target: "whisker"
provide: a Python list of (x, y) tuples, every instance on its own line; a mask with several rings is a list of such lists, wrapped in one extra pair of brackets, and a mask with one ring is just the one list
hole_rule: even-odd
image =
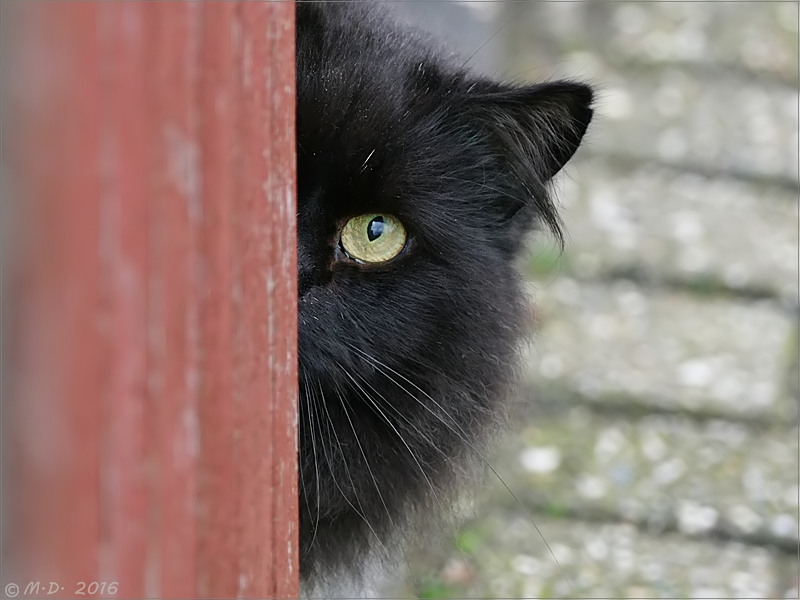
[[(313, 526), (312, 539), (305, 551), (304, 556), (308, 555), (316, 540), (320, 519), (320, 477), (316, 446), (313, 415), (311, 404), (312, 403), (311, 392), (307, 375), (304, 372), (303, 377), (305, 396), (306, 415), (308, 420), (309, 430), (312, 446), (312, 454), (314, 462), (315, 471), (316, 501), (316, 515)], [(304, 479), (301, 475), (300, 479), (305, 493), (305, 486)], [(310, 505), (308, 510), (311, 511)]]
[(325, 456), (333, 482), (345, 501), (364, 522), (377, 541), (387, 554), (389, 552), (382, 540), (366, 517), (360, 504), (356, 491), (356, 487), (352, 479), (347, 463), (341, 443), (336, 433), (334, 424), (330, 416), (324, 397), (324, 392), (320, 383), (318, 381), (318, 387), (320, 392), (321, 404), (328, 418), (329, 429), (327, 426), (329, 441), (331, 431), (336, 439), (342, 459), (343, 465), (353, 488), (354, 493), (356, 497), (356, 501), (361, 509), (356, 508), (344, 492), (336, 479), (332, 464), (323, 445)]
[[(341, 440), (338, 435), (326, 403), (323, 397), (322, 405), (331, 427), (331, 431), (335, 439), (342, 460), (342, 464), (352, 489), (354, 498), (362, 516), (366, 521), (366, 516), (364, 508), (358, 495), (358, 489), (352, 476)], [(337, 386), (334, 390), (341, 403), (341, 393)], [(320, 391), (322, 391), (320, 385)]]
[[(390, 402), (371, 384), (361, 375), (356, 372), (355, 375), (378, 396), (379, 399), (383, 401), (385, 409), (392, 411), (394, 415), (405, 421), (412, 433), (416, 433), (445, 459), (455, 467), (461, 470), (461, 466), (443, 451), (435, 441), (421, 429), (418, 425), (413, 422)], [(376, 399), (370, 398), (374, 401)]]
[[(431, 482), (415, 454), (400, 433), (376, 403), (347, 371), (343, 371), (359, 389), (367, 400), (377, 409), (388, 425), (393, 429), (407, 449), (410, 455), (415, 462), (419, 469), (421, 474), (428, 484), (434, 499), (439, 509), (439, 514), (445, 514), (444, 507)], [(468, 560), (465, 554), (456, 543), (457, 550), (458, 549), (464, 563), (468, 565)], [(374, 391), (380, 395), (380, 393), (361, 376), (362, 381), (366, 384)], [(441, 450), (434, 444), (434, 448), (441, 453)], [(381, 395), (384, 401), (388, 403), (385, 398)], [(454, 539), (457, 539), (454, 534)]]
[(452, 419), (455, 429), (437, 413), (433, 411), (384, 371), (381, 369), (386, 369), (401, 378), (420, 392), (444, 412), (443, 407), (426, 392), (407, 378), (390, 367), (366, 353), (351, 343), (347, 343), (351, 348), (372, 363), (375, 368), (394, 383), (453, 432), (477, 455), (480, 460), (494, 475), (514, 500), (527, 518), (529, 524), (533, 527), (545, 546), (571, 590), (575, 589), (571, 579), (555, 555), (551, 547), (531, 514), (483, 454), (467, 437), (462, 427)]
[(376, 150), (376, 148), (372, 150), (364, 161), (360, 168), (360, 172), (362, 173), (366, 170), (368, 162), (372, 157)]
[(468, 57), (460, 66), (459, 70), (463, 70), (492, 40), (509, 26), (515, 21), (513, 14), (512, 17), (507, 20), (507, 22), (500, 27)]
[(383, 418), (385, 422), (389, 425), (408, 451), (410, 455), (419, 469), (421, 474), (427, 483), (438, 504), (438, 497), (435, 492), (434, 486), (426, 474), (424, 469), (415, 454), (410, 447), (403, 436), (379, 406), (378, 406), (349, 372), (344, 371), (344, 374), (352, 381), (365, 397), (379, 413)]
[[(398, 530), (389, 510), (367, 457), (347, 408), (349, 402), (345, 395), (341, 394), (337, 387), (337, 392), (342, 408), (350, 426), (355, 440), (358, 446), (379, 498), (393, 530)], [(403, 555), (405, 563), (408, 569), (410, 577), (416, 589), (418, 585), (417, 579), (414, 575), (410, 562), (407, 556), (405, 548), (401, 545), (400, 549)], [(343, 366), (337, 363), (340, 369), (344, 372)]]

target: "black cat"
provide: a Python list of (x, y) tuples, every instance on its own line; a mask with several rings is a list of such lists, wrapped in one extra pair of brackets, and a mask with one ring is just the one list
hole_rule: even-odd
[(297, 4), (297, 139), (299, 194), (300, 541), (301, 575), (306, 584), (345, 568), (356, 571), (371, 550), (396, 546), (398, 533), (412, 529), (420, 515), (442, 511), (447, 492), (472, 462), (480, 462), (481, 451), (509, 396), (519, 343), (526, 332), (526, 308), (513, 262), (529, 231), (542, 221), (560, 238), (559, 220), (546, 185), (576, 151), (592, 117), (592, 90), (584, 84), (563, 81), (534, 85), (507, 85), (474, 76), (417, 33), (398, 26), (374, 3), (302, 3)]

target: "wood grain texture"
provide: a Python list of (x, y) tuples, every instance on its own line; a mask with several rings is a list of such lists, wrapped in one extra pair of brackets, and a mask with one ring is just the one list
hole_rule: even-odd
[(21, 300), (21, 341), (12, 348), (19, 375), (8, 416), (14, 419), (13, 449), (14, 569), (3, 574), (3, 582), (39, 579), (63, 584), (59, 597), (77, 596), (79, 582), (107, 582), (93, 597), (297, 597), (297, 438), (294, 4), (289, 2), (89, 3), (31, 3), (26, 10), (25, 62), (29, 103), (20, 127), (21, 183), (31, 241), (18, 268), (26, 282)]

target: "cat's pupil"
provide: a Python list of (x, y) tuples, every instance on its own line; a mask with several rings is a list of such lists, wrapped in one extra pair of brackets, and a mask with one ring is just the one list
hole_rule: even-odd
[(384, 230), (384, 218), (381, 216), (377, 216), (371, 220), (368, 225), (367, 232), (369, 241), (371, 242), (381, 236)]

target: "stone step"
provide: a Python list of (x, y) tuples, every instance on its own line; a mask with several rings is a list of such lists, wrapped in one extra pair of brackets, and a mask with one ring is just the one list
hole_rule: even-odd
[(601, 83), (598, 106), (598, 114), (587, 140), (589, 150), (639, 159), (645, 158), (711, 173), (731, 173), (741, 177), (774, 178), (795, 189), (798, 178), (798, 89), (794, 87), (729, 77), (713, 78), (680, 70), (638, 71), (616, 70), (598, 61), (591, 73), (592, 79)]
[[(497, 451), (491, 462), (519, 500), (528, 509), (588, 518), (629, 521), (650, 532), (678, 532), (691, 536), (707, 536), (745, 541), (792, 551), (798, 544), (798, 496), (800, 492), (797, 428), (785, 427), (760, 427), (721, 420), (697, 420), (675, 415), (650, 415), (639, 418), (599, 415), (585, 407), (555, 408), (549, 413), (538, 410), (539, 400), (532, 400), (517, 420), (527, 424)], [(484, 505), (505, 505), (513, 510), (516, 501), (499, 481), (492, 481), (492, 490)]]
[(443, 557), (426, 549), (416, 556), (412, 568), (417, 584), (394, 585), (382, 597), (464, 598), (789, 598), (797, 595), (796, 558), (773, 550), (749, 547), (741, 544), (686, 539), (679, 535), (654, 535), (623, 523), (601, 524), (550, 518), (538, 515), (533, 518), (543, 537), (534, 529), (529, 518), (516, 512), (498, 510), (472, 523), (462, 534), (462, 552), (453, 551)]
[(797, 398), (785, 385), (791, 361), (795, 360), (797, 322), (774, 302), (737, 300), (721, 297), (700, 297), (667, 289), (648, 289), (623, 279), (607, 284), (582, 282), (562, 274), (551, 281), (539, 283), (534, 291), (538, 332), (528, 348), (523, 379), (527, 385), (578, 398), (590, 404), (628, 404), (633, 407), (787, 423), (797, 418)]
[(590, 50), (616, 61), (634, 62), (657, 68), (662, 67), (698, 68), (702, 70), (735, 70), (752, 79), (774, 78), (794, 83), (798, 82), (798, 4), (791, 2), (699, 2), (695, 3), (630, 1), (607, 3), (539, 3), (523, 5), (513, 14), (511, 58), (523, 53), (538, 58)]
[[(563, 77), (593, 82), (597, 88), (596, 114), (584, 144), (591, 153), (609, 153), (622, 158), (645, 159), (672, 164), (682, 169), (715, 174), (732, 174), (742, 178), (773, 179), (796, 192), (798, 177), (798, 85), (771, 80), (767, 81), (738, 73), (689, 70), (679, 65), (653, 68), (614, 63), (590, 44), (587, 51), (577, 50), (553, 55), (551, 66), (544, 66), (538, 49), (516, 51), (509, 54), (509, 70), (514, 78), (533, 81)], [(657, 7), (669, 3), (650, 3)]]
[(796, 306), (798, 297), (798, 215), (797, 192), (778, 186), (746, 182), (729, 178), (711, 178), (679, 171), (654, 164), (626, 164), (595, 158), (577, 162), (558, 180), (556, 188), (563, 205), (561, 212), (567, 234), (567, 246), (562, 256), (545, 236), (538, 237), (531, 250), (530, 271), (557, 266), (568, 274), (591, 279), (612, 274), (633, 273), (654, 281), (681, 282), (700, 290), (727, 289), (749, 294), (778, 296), (791, 306)]

